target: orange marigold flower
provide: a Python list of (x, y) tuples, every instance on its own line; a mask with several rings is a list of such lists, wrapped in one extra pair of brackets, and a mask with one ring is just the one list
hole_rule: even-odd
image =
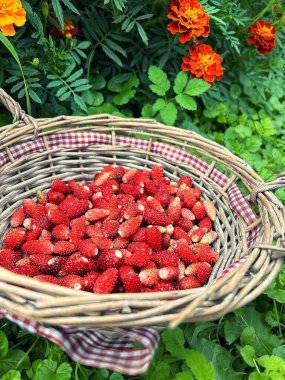
[(183, 57), (183, 63), (181, 67), (185, 71), (190, 71), (192, 77), (202, 78), (212, 86), (214, 80), (220, 80), (223, 75), (223, 68), (221, 62), (224, 60), (221, 56), (213, 51), (211, 46), (206, 44), (202, 44), (194, 47), (189, 47), (190, 56)]
[(197, 0), (172, 0), (167, 6), (168, 16), (172, 21), (168, 24), (167, 29), (173, 34), (180, 32), (181, 34), (179, 41), (182, 43), (189, 41), (192, 37), (195, 41), (198, 36), (208, 37), (210, 31), (209, 22), (210, 18), (201, 5)]
[(79, 33), (79, 27), (74, 25), (72, 20), (64, 20), (64, 27), (63, 29), (59, 29), (52, 25), (50, 31), (51, 36), (55, 38), (56, 37), (65, 38), (70, 39), (74, 37)]
[(254, 44), (260, 54), (267, 54), (271, 52), (273, 47), (276, 45), (276, 31), (273, 25), (272, 25), (268, 22), (266, 22), (262, 20), (259, 20), (248, 29), (248, 31), (253, 35), (248, 37), (248, 43), (250, 44)]
[(20, 0), (0, 0), (0, 29), (5, 36), (14, 36), (16, 32), (15, 33), (14, 25), (19, 26), (23, 26), (26, 21), (26, 12), (23, 8)]

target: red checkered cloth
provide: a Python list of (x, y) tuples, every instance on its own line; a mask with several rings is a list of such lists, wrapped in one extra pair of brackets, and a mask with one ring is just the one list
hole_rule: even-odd
[[(85, 365), (116, 370), (128, 375), (134, 375), (144, 373), (149, 367), (159, 341), (159, 334), (154, 328), (137, 328), (87, 329), (78, 327), (56, 326), (48, 326), (13, 315), (9, 314), (3, 310), (0, 314), (0, 318), (6, 318), (15, 323), (21, 328), (32, 334), (37, 334), (45, 337), (62, 347), (65, 352), (74, 360)], [(50, 148), (84, 149), (91, 145), (107, 144), (112, 145), (112, 135), (96, 132), (73, 132), (54, 134), (47, 136), (47, 141)], [(173, 163), (186, 165), (205, 174), (210, 164), (187, 151), (174, 146), (157, 141), (153, 141), (150, 150)], [(227, 192), (232, 210), (242, 218), (247, 226), (257, 220), (257, 216), (236, 183), (232, 183)], [(37, 140), (16, 145), (10, 148), (11, 154), (15, 160), (25, 155), (46, 150), (42, 137)], [(127, 145), (147, 151), (149, 141), (128, 136), (116, 135), (116, 145)], [(221, 171), (214, 168), (209, 177), (222, 188), (228, 181), (229, 177)], [(253, 245), (260, 233), (260, 227), (258, 225), (248, 233), (247, 239), (249, 247)], [(239, 267), (246, 260), (246, 256), (243, 257), (230, 265), (220, 274), (219, 278), (223, 277), (232, 270)], [(0, 167), (10, 161), (7, 153), (4, 149), (0, 154)], [(145, 348), (135, 348), (133, 343), (136, 341), (142, 343)], [(112, 333), (118, 334), (115, 338)], [(108, 330), (112, 335), (108, 335)]]

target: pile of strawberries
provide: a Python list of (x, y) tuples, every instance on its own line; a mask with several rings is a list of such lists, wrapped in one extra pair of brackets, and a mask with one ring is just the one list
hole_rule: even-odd
[(212, 265), (218, 260), (218, 255), (210, 246), (217, 238), (217, 233), (212, 230), (212, 222), (216, 217), (215, 207), (210, 200), (202, 200), (200, 188), (192, 187), (192, 179), (188, 176), (184, 176), (176, 183), (165, 177), (163, 167), (156, 165), (149, 171), (142, 171), (109, 165), (96, 174), (92, 183), (70, 181), (66, 184), (59, 179), (54, 179), (49, 192), (38, 192), (37, 201), (30, 199), (23, 200), (23, 207), (15, 211), (11, 218), (11, 228), (6, 234), (3, 248), (0, 252), (0, 265), (15, 273), (71, 288), (102, 294), (114, 292), (137, 292), (166, 291), (196, 288), (206, 283), (212, 271)]

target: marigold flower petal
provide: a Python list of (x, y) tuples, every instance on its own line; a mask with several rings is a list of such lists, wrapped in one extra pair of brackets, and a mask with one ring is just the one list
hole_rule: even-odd
[(13, 24), (17, 26), (23, 26), (26, 21), (26, 12), (23, 8), (20, 0), (0, 0), (0, 29), (5, 36), (11, 36), (15, 35), (15, 30)]
[(256, 48), (260, 54), (269, 54), (272, 50), (273, 47), (276, 46), (276, 31), (273, 25), (272, 26), (269, 22), (265, 22), (264, 20), (259, 20), (249, 28), (248, 31), (253, 36), (249, 36), (247, 40), (249, 44), (254, 44)]
[(14, 36), (16, 32), (15, 31), (13, 24), (8, 25), (0, 26), (1, 32), (2, 30), (3, 35), (8, 36)]

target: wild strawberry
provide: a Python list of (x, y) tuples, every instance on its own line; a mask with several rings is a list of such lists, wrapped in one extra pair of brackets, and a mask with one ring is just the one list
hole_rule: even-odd
[(147, 195), (151, 196), (155, 196), (157, 194), (158, 190), (157, 185), (156, 187), (154, 183), (152, 183), (154, 182), (148, 179), (146, 179), (144, 183), (144, 189)]
[(111, 196), (118, 193), (120, 186), (116, 180), (112, 179), (108, 179), (101, 187), (102, 195), (107, 201), (109, 200)]
[(158, 228), (154, 226), (152, 226), (145, 229), (145, 235), (146, 241), (148, 244), (155, 252), (163, 250), (162, 249), (162, 235)]
[(143, 217), (140, 215), (139, 215), (128, 220), (121, 224), (118, 230), (118, 234), (122, 237), (125, 238), (129, 237), (135, 233), (139, 228), (142, 222)]
[(10, 249), (4, 249), (0, 250), (0, 266), (5, 268), (8, 269), (14, 265), (17, 261), (21, 259), (22, 256), (20, 252), (15, 252)]
[(177, 183), (173, 182), (171, 182), (166, 188), (166, 189), (170, 195), (175, 195), (177, 193), (178, 187)]
[(189, 235), (193, 242), (200, 242), (204, 235), (205, 234), (203, 229), (199, 228), (196, 230), (195, 230), (191, 233)]
[(95, 193), (92, 197), (92, 203), (94, 208), (97, 209), (107, 209), (109, 206), (109, 202), (101, 196), (99, 198)]
[(95, 271), (91, 271), (84, 275), (83, 278), (85, 285), (85, 290), (91, 292), (93, 291), (94, 286), (97, 279), (100, 275), (100, 273)]
[(77, 275), (75, 275), (71, 274), (73, 275), (68, 275), (64, 277), (59, 280), (60, 285), (73, 289), (78, 290), (84, 290), (85, 284), (85, 282), (83, 278)]
[(89, 271), (90, 265), (90, 259), (85, 257), (78, 253), (73, 253), (71, 256), (67, 257), (65, 262), (60, 271), (59, 270), (59, 275), (61, 276), (69, 274), (81, 275), (84, 274)]
[(93, 290), (94, 293), (101, 294), (107, 294), (111, 293), (114, 289), (118, 278), (118, 270), (115, 268), (109, 268), (98, 277), (95, 283)]
[(4, 249), (13, 249), (22, 245), (26, 238), (26, 232), (24, 228), (18, 227), (19, 228), (10, 229), (6, 234), (4, 238)]
[(97, 225), (89, 225), (87, 226), (86, 227), (86, 233), (89, 237), (94, 238), (104, 237), (102, 229), (103, 228)]
[(15, 263), (16, 268), (17, 267), (20, 266), (18, 267), (22, 266), (33, 265), (33, 264), (30, 257), (26, 256), (22, 258)]
[(65, 198), (64, 194), (60, 192), (56, 192), (52, 190), (47, 193), (48, 199), (49, 202), (54, 204), (59, 205)]
[(12, 214), (10, 221), (11, 226), (15, 228), (18, 227), (20, 227), (23, 223), (26, 217), (26, 214), (23, 208), (21, 208), (17, 210)]
[(91, 199), (92, 193), (92, 192), (88, 186), (86, 185), (81, 185), (74, 181), (75, 180), (71, 180), (67, 182), (72, 191), (74, 196), (79, 199)]
[(101, 252), (98, 256), (97, 261), (97, 265), (98, 269), (105, 271), (109, 268), (119, 268), (122, 264), (124, 260), (122, 252), (120, 250), (110, 249), (109, 250), (105, 250)]
[(201, 220), (205, 218), (206, 216), (206, 210), (202, 202), (197, 201), (193, 207), (192, 206), (192, 210), (191, 210), (197, 220)]
[(103, 235), (109, 238), (112, 238), (116, 236), (118, 232), (119, 226), (119, 222), (116, 220), (104, 220), (102, 224), (102, 229)]
[(173, 266), (178, 266), (179, 259), (176, 253), (174, 253), (170, 251), (159, 251), (161, 252), (153, 253), (151, 256), (151, 260), (155, 262), (160, 266), (162, 267)]
[(189, 189), (187, 185), (186, 184), (182, 184), (182, 185), (178, 187), (176, 194), (176, 197), (179, 197), (183, 202), (185, 190), (188, 189)]
[(85, 232), (87, 232), (87, 228), (91, 226), (87, 225), (87, 223), (88, 223), (85, 217), (86, 216), (83, 216), (72, 220), (70, 223), (71, 228), (70, 235), (70, 239), (71, 241), (79, 239), (83, 239), (85, 235)]
[(198, 260), (196, 256), (193, 252), (188, 246), (188, 245), (179, 241), (178, 240), (177, 245), (174, 251), (179, 257), (179, 258), (183, 260), (184, 262), (189, 263), (197, 262)]
[(40, 254), (51, 255), (53, 252), (54, 247), (52, 243), (50, 241), (44, 240), (32, 240), (23, 244), (22, 249), (22, 250), (25, 254), (29, 254), (33, 255), (36, 254)]
[(60, 206), (60, 210), (66, 215), (66, 217), (71, 219), (76, 218), (84, 214), (89, 208), (89, 201), (85, 199), (78, 199), (72, 196), (69, 196), (62, 202)]
[(197, 199), (194, 193), (193, 189), (186, 189), (184, 192), (183, 200), (186, 207), (191, 208), (194, 206), (197, 201)]
[(93, 237), (92, 240), (94, 244), (99, 248), (97, 249), (109, 249), (113, 248), (113, 240), (105, 237)]
[(139, 185), (143, 187), (144, 186), (144, 182), (149, 179), (150, 175), (150, 172), (137, 172), (131, 180), (135, 185)]
[(176, 227), (177, 226), (183, 229), (184, 231), (189, 232), (193, 226), (193, 222), (189, 219), (181, 217), (181, 219), (180, 217), (176, 223)]
[(122, 182), (124, 183), (128, 183), (135, 175), (137, 173), (137, 169), (133, 168), (132, 169), (128, 169), (125, 173), (122, 178)]
[(178, 277), (179, 275), (179, 268), (175, 266), (170, 266), (166, 267), (163, 267), (159, 269), (159, 275), (160, 279), (164, 280), (169, 281), (173, 279)]
[(182, 208), (181, 213), (182, 217), (189, 219), (192, 221), (196, 220), (195, 219), (195, 215), (187, 208)]
[(94, 184), (97, 186), (101, 186), (107, 181), (110, 176), (111, 173), (109, 172), (99, 172), (101, 173), (97, 173), (94, 177)]
[(40, 274), (38, 270), (35, 266), (31, 265), (26, 265), (22, 266), (16, 267), (9, 269), (14, 273), (20, 275), (26, 276), (29, 277), (33, 277)]
[(155, 199), (157, 199), (161, 205), (163, 207), (167, 207), (169, 205), (170, 201), (170, 194), (166, 191), (161, 190), (155, 195)]
[(121, 181), (123, 177), (126, 172), (126, 169), (122, 167), (119, 166), (117, 167), (112, 166), (112, 169), (110, 171), (110, 178), (115, 179), (117, 181)]
[(132, 201), (123, 206), (121, 212), (121, 216), (125, 219), (127, 220), (138, 215), (139, 211), (138, 209), (138, 205), (136, 202)]
[(180, 178), (178, 182), (178, 186), (180, 186), (184, 184), (189, 187), (193, 186), (192, 185), (192, 179), (188, 176), (184, 176)]
[(131, 266), (123, 265), (119, 270), (119, 277), (122, 282), (124, 286), (125, 291), (129, 293), (138, 292), (142, 291), (141, 290), (141, 282), (139, 276), (134, 270)]
[(173, 291), (177, 289), (171, 284), (172, 283), (165, 281), (161, 281), (161, 280), (154, 286), (153, 290), (158, 292)]
[(47, 203), (45, 206), (45, 212), (47, 213), (52, 210), (53, 210), (53, 211), (58, 209), (58, 205), (56, 205), (52, 203)]
[(167, 215), (165, 214), (167, 213), (161, 213), (149, 208), (148, 207), (145, 211), (144, 216), (145, 220), (150, 224), (154, 225), (165, 226), (169, 225), (171, 222), (171, 221)]
[(133, 234), (130, 238), (132, 241), (137, 242), (144, 242), (146, 239), (146, 228), (144, 227), (140, 227), (135, 234)]
[(196, 276), (199, 281), (203, 284), (205, 284), (210, 276), (212, 269), (211, 265), (205, 262), (197, 262), (199, 263), (195, 263), (191, 264), (186, 268), (185, 273), (187, 276), (190, 275)]
[(59, 209), (56, 210), (52, 210), (48, 211), (47, 216), (48, 220), (54, 225), (58, 225), (63, 224), (69, 227), (70, 221), (64, 212), (63, 212)]
[(153, 180), (157, 178), (163, 177), (164, 173), (164, 170), (162, 166), (158, 165), (154, 165), (151, 170), (150, 175)]
[(203, 230), (204, 232), (205, 233), (210, 231), (212, 227), (212, 224), (210, 218), (207, 217), (203, 219), (198, 223), (199, 228)]
[(48, 195), (43, 191), (39, 190), (37, 193), (37, 200), (39, 204), (41, 204), (46, 205), (48, 202)]
[(51, 225), (47, 215), (46, 212), (44, 205), (36, 205), (36, 207), (33, 218), (32, 223), (33, 221), (33, 229), (35, 225), (35, 227), (43, 229), (49, 229)]
[(93, 257), (97, 255), (98, 254), (98, 250), (97, 246), (93, 243), (92, 239), (86, 239), (84, 240), (75, 240), (74, 243), (76, 247), (81, 254), (86, 257)]
[(216, 217), (216, 210), (214, 204), (211, 200), (206, 200), (202, 202), (206, 210), (207, 216), (211, 219), (209, 220), (215, 221)]
[(37, 206), (34, 200), (32, 199), (27, 199), (23, 200), (23, 207), (25, 214), (27, 214), (32, 217), (33, 217), (36, 210), (36, 206)]
[(214, 242), (217, 239), (218, 235), (216, 231), (211, 231), (207, 232), (203, 237), (202, 236), (201, 243), (207, 244), (210, 244)]
[(75, 246), (72, 242), (68, 241), (59, 241), (54, 243), (54, 253), (57, 254), (64, 256), (68, 255), (76, 251), (76, 247)]
[(198, 188), (193, 188), (193, 191), (195, 196), (197, 200), (200, 200), (201, 196), (201, 190)]
[(181, 214), (181, 208), (182, 210), (180, 198), (178, 197), (176, 197), (170, 204), (167, 211), (167, 214), (171, 221), (174, 222), (178, 220)]
[(49, 274), (52, 274), (57, 275), (58, 273), (61, 269), (66, 260), (66, 258), (62, 257), (45, 255), (41, 254), (37, 254), (35, 255), (31, 255), (30, 258), (31, 262), (42, 272)]
[(27, 232), (26, 235), (26, 241), (35, 240), (37, 240), (40, 236), (42, 232), (42, 229), (40, 228), (36, 228), (32, 230)]
[(55, 226), (52, 231), (52, 234), (57, 240), (66, 241), (69, 239), (70, 231), (69, 227), (63, 224), (62, 224)]
[(177, 240), (184, 239), (190, 244), (192, 243), (192, 241), (191, 239), (185, 231), (181, 228), (175, 225), (173, 235), (173, 239)]
[(116, 237), (113, 241), (113, 248), (116, 249), (123, 249), (127, 247), (129, 243), (129, 240), (125, 238), (123, 238), (120, 236)]
[(185, 265), (183, 261), (179, 260), (178, 269), (179, 267), (179, 274), (178, 279), (181, 280), (184, 276), (185, 278)]
[(49, 275), (38, 275), (34, 277), (36, 279), (40, 281), (46, 282), (54, 284), (59, 285), (59, 279), (53, 276)]
[(110, 210), (106, 209), (91, 209), (85, 213), (85, 218), (86, 216), (87, 221), (95, 221), (106, 218), (110, 213)]
[(167, 233), (164, 233), (162, 236), (162, 248), (163, 250), (167, 250), (168, 249), (170, 245), (171, 235)]
[(161, 177), (153, 179), (153, 184), (160, 190), (166, 190), (168, 185), (169, 185), (171, 181), (168, 178), (164, 177)]
[(51, 242), (52, 240), (52, 236), (51, 232), (45, 229), (43, 229), (39, 238), (39, 240), (46, 240)]
[(152, 286), (157, 284), (159, 280), (159, 276), (158, 271), (157, 269), (143, 269), (139, 274), (139, 278), (142, 285), (147, 286)]
[(146, 200), (147, 202), (148, 207), (152, 209), (161, 213), (165, 212), (164, 211), (163, 207), (162, 206), (159, 201), (155, 198), (151, 196), (148, 196)]
[(201, 286), (201, 284), (195, 276), (189, 275), (189, 276), (182, 278), (179, 282), (179, 288), (182, 290), (197, 288)]
[(125, 194), (131, 195), (133, 198), (137, 199), (140, 197), (141, 193), (141, 187), (137, 185), (133, 185), (129, 183), (122, 183), (120, 186), (120, 192), (124, 193)]
[(63, 194), (67, 194), (71, 193), (71, 191), (70, 187), (61, 180), (59, 179), (55, 179), (52, 183), (51, 188), (53, 191), (63, 193)]
[(125, 260), (125, 264), (137, 267), (143, 267), (147, 265), (150, 260), (151, 256), (151, 250), (149, 246), (145, 243), (141, 242), (132, 242), (128, 247), (128, 252), (129, 250), (132, 254), (131, 256), (126, 258)]
[(219, 255), (218, 257), (218, 253), (212, 250), (204, 250), (206, 251), (200, 250), (199, 253), (196, 254), (197, 259), (201, 262), (205, 262), (210, 264), (214, 264), (217, 262)]

